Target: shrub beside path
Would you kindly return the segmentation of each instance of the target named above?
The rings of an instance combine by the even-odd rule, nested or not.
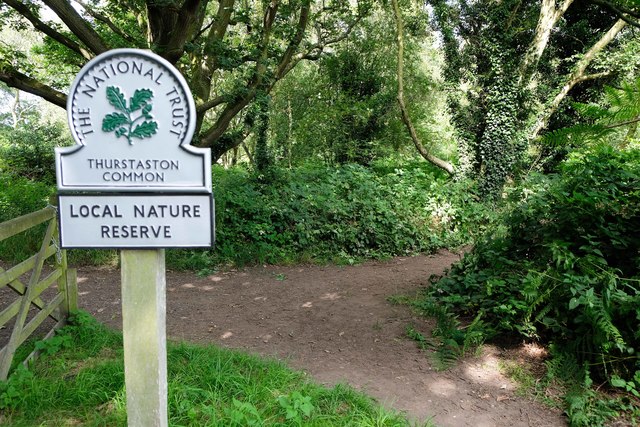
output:
[[[409,418],[420,421],[430,418],[439,426],[511,426],[566,426],[566,421],[560,412],[517,395],[516,385],[501,373],[498,366],[504,355],[500,350],[489,346],[483,348],[482,354],[461,360],[454,368],[438,372],[429,353],[418,348],[415,343],[405,337],[405,328],[410,324],[427,336],[433,325],[431,321],[415,316],[408,307],[388,303],[388,296],[414,293],[426,285],[431,274],[440,274],[460,257],[456,253],[442,252],[431,256],[404,257],[354,266],[258,266],[200,276],[190,272],[167,272],[167,329],[170,339],[214,344],[280,359],[297,369],[305,371],[314,381],[326,384],[346,383],[371,395],[386,406],[406,413]],[[115,329],[121,326],[119,272],[115,269],[87,267],[79,270],[80,307]],[[523,351],[510,351],[509,356],[536,357]]]

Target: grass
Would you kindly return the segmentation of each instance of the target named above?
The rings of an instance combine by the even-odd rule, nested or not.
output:
[[[532,366],[525,362],[508,361],[501,364],[501,368],[504,373],[518,384],[518,394],[539,401],[550,407],[563,409],[568,418],[570,425],[576,427],[584,427],[616,425],[635,426],[639,425],[640,415],[640,399],[632,394],[610,388],[603,384],[595,386],[589,376],[588,370],[578,365],[573,356],[564,354],[547,360],[542,373],[539,368],[534,370]]]
[[[169,343],[168,348],[168,399],[169,425],[174,426],[405,426],[412,425],[401,414],[383,409],[370,398],[344,385],[339,385],[330,389],[311,383],[303,373],[290,370],[282,363],[212,346],[201,346],[184,343]],[[43,354],[28,370],[21,365],[15,369],[7,382],[0,382],[0,425],[15,426],[126,426],[126,413],[122,337],[119,333],[109,330],[87,314],[81,312],[73,315],[71,324],[44,345],[40,344]]]

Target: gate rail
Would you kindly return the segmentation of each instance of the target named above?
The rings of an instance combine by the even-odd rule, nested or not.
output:
[[[8,343],[0,349],[0,381],[6,380],[17,348],[48,318],[52,318],[56,323],[46,335],[45,340],[54,335],[54,331],[65,324],[69,312],[77,309],[77,274],[75,269],[68,269],[66,252],[57,246],[58,237],[56,207],[50,206],[38,211],[18,217],[0,224],[0,242],[40,224],[49,222],[38,252],[27,259],[6,270],[0,268],[0,290],[6,286],[18,294],[17,299],[8,302],[0,302],[0,328],[4,327],[11,319],[15,319]],[[54,268],[46,277],[41,278],[45,261],[55,255]],[[51,287],[57,282],[55,295],[46,303],[41,297],[42,292]],[[19,278],[30,271],[28,283],[23,283]],[[29,311],[33,307],[38,310],[29,320]],[[26,358],[25,362],[38,355],[35,351]]]

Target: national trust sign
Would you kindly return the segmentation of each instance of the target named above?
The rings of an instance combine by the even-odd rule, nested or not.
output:
[[[195,104],[183,76],[167,60],[147,51],[132,49],[116,49],[95,57],[80,72],[72,85],[67,104],[70,129],[77,146],[56,149],[56,166],[61,236],[61,244],[65,247],[131,248],[189,247],[210,247],[213,243],[213,204],[209,150],[192,147],[190,143],[195,129]]]

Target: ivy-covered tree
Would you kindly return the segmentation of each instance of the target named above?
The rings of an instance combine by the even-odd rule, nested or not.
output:
[[[336,45],[346,38],[373,6],[373,0],[344,1],[340,0],[123,0],[90,1],[74,0],[1,0],[0,5],[0,24],[22,32],[40,32],[43,43],[34,51],[37,56],[21,57],[10,45],[0,45],[0,80],[9,86],[37,95],[61,107],[66,107],[66,90],[73,75],[91,58],[112,48],[127,47],[150,49],[178,67],[189,83],[196,102],[197,116],[196,145],[211,148],[214,161],[242,142],[242,121],[233,120],[260,94],[268,94],[278,82],[301,61],[321,59],[330,46]]]
[[[497,2],[481,0],[476,2],[432,0],[433,21],[441,36],[447,60],[446,76],[451,88],[450,106],[460,141],[461,170],[479,179],[480,190],[487,197],[498,197],[506,181],[515,175],[523,164],[525,154],[539,133],[545,130],[571,90],[575,95],[577,86],[588,99],[599,92],[584,90],[616,78],[616,64],[611,64],[607,70],[592,71],[594,60],[620,47],[616,41],[625,35],[625,27],[633,24],[640,7],[635,1],[606,2],[584,2],[545,0],[530,2],[511,0]]]

